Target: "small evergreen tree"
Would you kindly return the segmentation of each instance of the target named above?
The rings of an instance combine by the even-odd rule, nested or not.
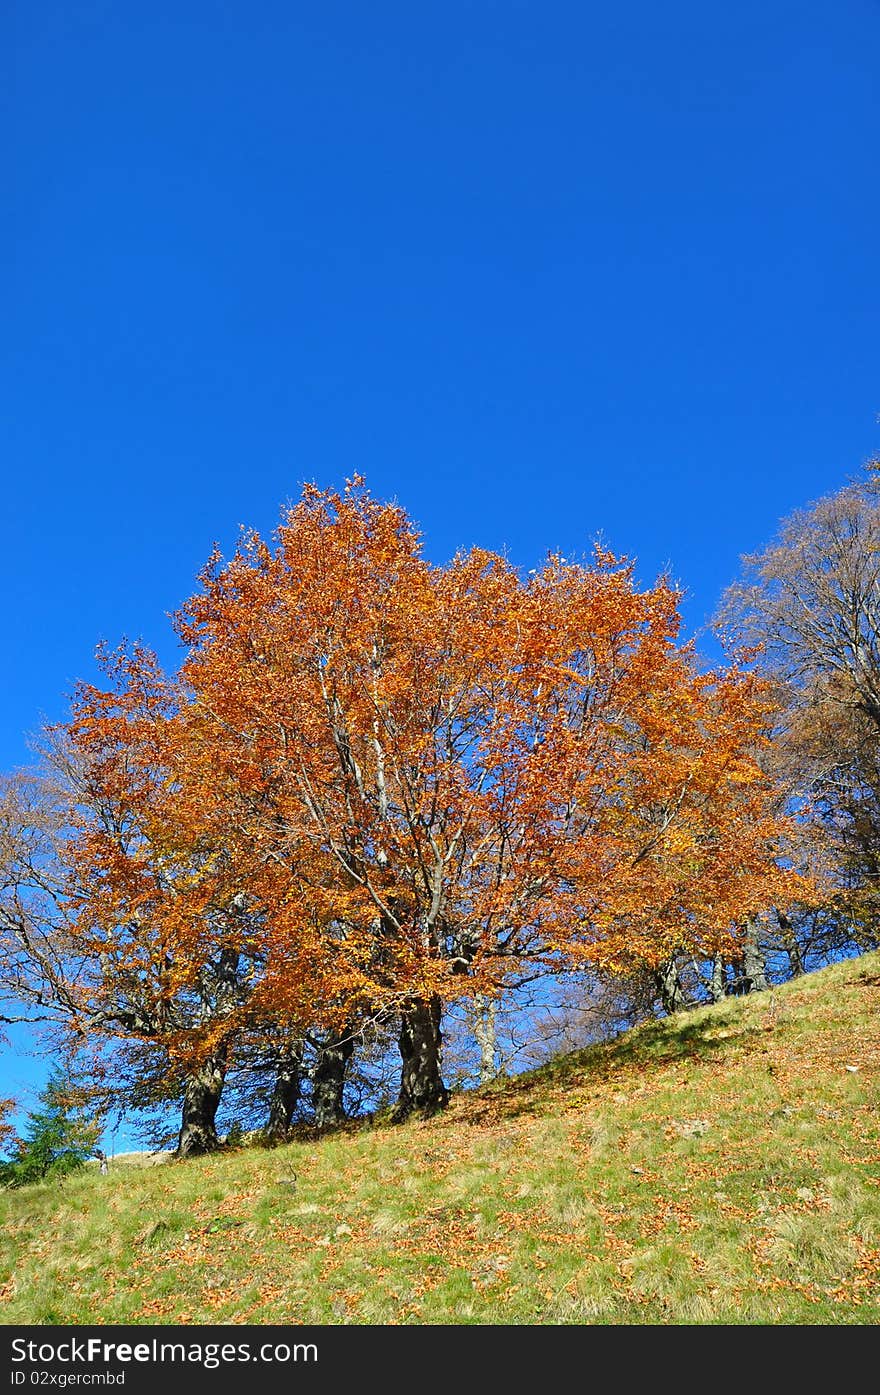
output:
[[[94,1155],[100,1134],[100,1123],[87,1113],[87,1102],[84,1092],[71,1085],[57,1069],[52,1072],[46,1085],[38,1097],[39,1107],[29,1113],[24,1134],[15,1141],[12,1156],[0,1164],[0,1183],[10,1187],[16,1187],[40,1181],[48,1177],[60,1177],[80,1168],[89,1157]]]

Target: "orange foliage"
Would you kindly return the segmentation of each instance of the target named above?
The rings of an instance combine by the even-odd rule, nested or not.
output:
[[[16,1101],[12,1099],[0,1099],[0,1150],[7,1152],[11,1149],[17,1138],[17,1132],[14,1126],[8,1121],[8,1116],[16,1109]]]
[[[391,1013],[406,1000],[497,992],[524,963],[556,967],[592,961],[611,969],[658,963],[678,949],[702,956],[733,947],[737,924],[789,892],[776,860],[783,831],[760,759],[769,711],[757,680],[734,671],[701,675],[690,647],[679,644],[678,594],[664,581],[642,592],[629,566],[603,550],[586,566],[554,558],[526,581],[499,556],[475,550],[440,568],[428,563],[404,511],[369,498],[357,479],[341,494],[308,488],[278,530],[276,548],[249,534],[228,563],[215,555],[176,623],[189,652],[177,679],[164,679],[151,655],[138,649],[113,661],[113,691],[80,690],[68,735],[85,769],[83,811],[74,846],[80,936],[104,959],[104,979],[87,990],[91,1000],[136,982],[147,1016],[180,1024],[170,1005],[198,995],[204,961],[222,945],[247,966],[247,988],[202,1032],[227,1032],[231,1021],[344,1022],[356,1014]]]

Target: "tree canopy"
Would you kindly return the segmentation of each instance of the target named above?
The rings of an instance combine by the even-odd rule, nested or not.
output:
[[[443,1105],[439,1055],[441,1010],[452,1001],[497,996],[523,975],[594,964],[609,973],[659,966],[674,955],[735,955],[747,916],[791,893],[779,856],[785,832],[776,791],[762,760],[772,713],[767,685],[736,667],[706,674],[680,636],[679,595],[665,578],[641,590],[631,565],[600,548],[584,563],[553,557],[525,579],[502,557],[476,549],[440,567],[426,561],[415,528],[399,506],[375,501],[356,479],[342,494],[308,487],[280,524],[274,548],[249,533],[229,561],[213,556],[175,624],[187,651],[179,673],[168,677],[139,645],[105,657],[108,687],[80,686],[70,722],[55,736],[71,770],[65,923],[79,961],[74,1013],[83,1032],[125,1033],[162,1049],[173,1069],[223,1073],[235,1043],[269,1029],[349,1038],[367,1023],[399,1021],[403,1070],[398,1116]]]

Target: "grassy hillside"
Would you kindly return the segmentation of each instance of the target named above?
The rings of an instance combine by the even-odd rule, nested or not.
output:
[[[836,966],[778,989],[640,1028],[613,1044],[566,1057],[510,1083],[457,1098],[441,1120],[402,1127],[361,1127],[328,1139],[150,1168],[119,1165],[104,1177],[90,1170],[61,1185],[39,1186],[0,1195],[0,1287],[4,1323],[169,1323],[184,1322],[409,1323],[876,1323],[880,1318],[880,953]]]

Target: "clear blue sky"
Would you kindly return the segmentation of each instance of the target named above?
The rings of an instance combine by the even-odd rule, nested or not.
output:
[[[166,615],[187,596],[214,540],[229,549],[242,522],[268,532],[305,478],[336,485],[358,470],[378,496],[397,496],[423,528],[433,558],[478,541],[529,568],[551,547],[577,553],[599,532],[650,580],[667,565],[688,590],[687,624],[701,626],[747,550],[768,541],[781,514],[841,485],[880,449],[880,286],[876,241],[880,217],[880,5],[874,0],[667,1],[471,0],[223,4],[48,1],[8,6],[0,25],[0,104],[5,135],[0,404],[4,472],[2,766],[20,765],[41,713],[57,718],[74,679],[92,675],[95,643],[140,635],[176,662]],[[7,1056],[9,1089],[32,1068]]]

